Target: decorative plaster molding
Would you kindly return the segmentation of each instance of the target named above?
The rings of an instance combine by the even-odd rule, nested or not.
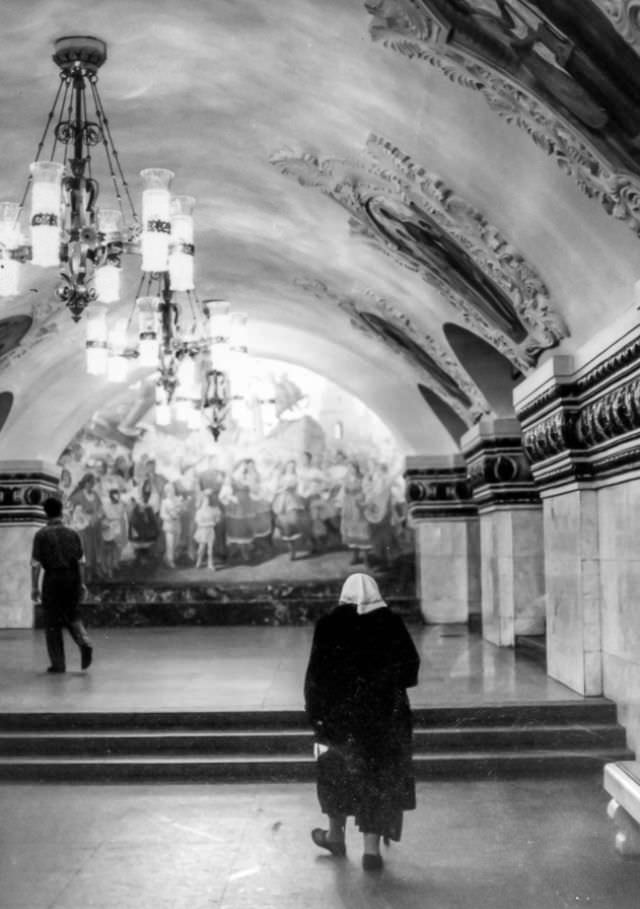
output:
[[[404,474],[409,520],[413,523],[426,520],[451,519],[460,519],[477,516],[477,509],[472,497],[471,489],[466,473],[466,466],[459,466],[408,468]]]
[[[530,464],[520,436],[500,437],[489,437],[479,434],[470,440],[465,436],[462,443],[464,457],[467,463],[467,472],[474,500],[477,504],[480,512],[498,507],[535,506],[539,504],[539,496],[534,482]]]
[[[42,504],[47,497],[56,494],[58,489],[58,478],[46,472],[14,469],[3,470],[0,463],[0,524],[44,523],[45,519]]]
[[[7,352],[4,356],[0,356],[0,370],[5,369],[21,359],[35,347],[45,341],[59,333],[62,317],[66,310],[65,304],[58,299],[52,300],[43,297],[33,304],[31,310],[32,326],[18,345]]]
[[[589,480],[617,475],[636,467],[640,435],[640,370],[637,365],[640,339],[636,337],[607,361],[573,381],[565,381],[549,389],[521,409],[515,406],[523,427],[523,444],[538,484],[546,486],[556,485],[565,479]]]
[[[437,176],[416,165],[389,142],[372,135],[367,142],[366,154],[360,161],[322,160],[310,152],[298,154],[284,151],[272,156],[271,162],[284,173],[295,177],[301,185],[315,187],[342,206],[350,215],[352,229],[403,266],[417,273],[455,308],[466,325],[509,359],[520,372],[528,373],[542,350],[555,346],[569,332],[550,301],[548,289],[535,270],[483,215],[458,195]]]
[[[600,200],[608,214],[627,223],[636,234],[640,234],[640,177],[633,175],[628,161],[614,159],[615,142],[606,145],[606,152],[597,147],[596,135],[580,129],[575,117],[563,113],[533,91],[531,86],[507,75],[480,53],[480,40],[475,54],[456,40],[456,30],[428,6],[431,0],[370,0],[365,5],[373,17],[370,32],[374,40],[381,40],[384,45],[408,57],[423,60],[454,82],[482,93],[492,110],[508,122],[527,132],[536,144],[554,158],[561,169],[573,177],[586,196]],[[618,17],[620,26],[635,36],[636,47],[638,34],[638,0],[598,0],[613,20]],[[556,72],[563,76],[564,70],[560,66]]]
[[[620,35],[632,46],[640,52],[640,0],[592,0],[596,5],[607,15]]]
[[[453,394],[449,388],[424,366],[421,370],[420,380],[446,402],[467,425],[471,425],[477,418],[490,411],[490,405],[475,384],[452,355],[430,335],[420,332],[409,318],[395,305],[370,291],[366,291],[357,297],[338,294],[320,280],[309,277],[295,279],[295,285],[322,301],[330,301],[347,315],[354,329],[391,347],[414,367],[418,364],[409,357],[406,350],[400,348],[391,337],[376,329],[363,316],[363,310],[373,310],[405,332],[434,362],[447,376],[452,384],[458,387],[470,402],[470,406],[466,407],[458,395]]]

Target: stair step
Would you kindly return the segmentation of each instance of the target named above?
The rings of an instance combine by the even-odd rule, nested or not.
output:
[[[0,731],[54,730],[55,731],[89,729],[119,730],[132,729],[137,731],[157,729],[172,730],[204,730],[282,728],[308,730],[308,720],[303,710],[273,710],[230,711],[152,712],[37,713],[29,712],[0,714]],[[551,725],[600,724],[617,722],[615,704],[604,698],[592,698],[582,701],[537,702],[458,707],[454,706],[413,709],[415,727],[451,727],[458,728],[544,724]]]
[[[313,737],[311,732],[285,730],[237,730],[218,732],[197,730],[164,731],[154,730],[144,733],[129,730],[115,731],[8,732],[0,733],[0,755],[18,756],[36,752],[41,755],[131,753],[150,754],[195,752],[226,753],[241,751],[249,753],[262,752],[284,754],[311,752]],[[625,747],[625,734],[621,726],[607,724],[577,725],[561,725],[551,726],[523,726],[416,729],[414,735],[414,748],[438,752],[453,750],[483,748],[487,750],[498,748],[509,750],[537,747],[553,748],[592,747]]]
[[[0,780],[10,780],[94,782],[144,780],[151,782],[171,780],[189,782],[210,779],[224,779],[228,781],[295,781],[315,779],[315,761],[310,757],[280,756],[276,759],[266,759],[245,753],[218,757],[158,757],[130,756],[122,758],[22,758],[18,761],[0,757]],[[539,772],[572,774],[598,771],[608,762],[629,759],[629,751],[602,748],[596,751],[579,749],[560,752],[544,750],[509,751],[427,754],[417,753],[414,757],[414,771],[418,779],[437,777],[485,777],[515,774],[524,775]]]

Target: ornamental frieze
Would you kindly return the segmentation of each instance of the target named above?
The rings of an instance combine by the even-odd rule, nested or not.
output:
[[[282,152],[272,157],[272,163],[284,173],[295,177],[301,185],[316,188],[342,206],[349,214],[352,231],[395,260],[401,266],[417,273],[452,305],[467,326],[504,355],[522,373],[529,372],[542,350],[555,346],[569,332],[551,302],[547,287],[535,270],[484,216],[437,176],[414,164],[410,158],[384,139],[370,135],[363,159],[351,162],[337,159],[320,159],[310,152],[297,154]]]
[[[617,354],[576,381],[568,381],[546,390],[539,398],[527,402],[526,407],[516,409],[523,428],[523,446],[538,479],[558,481],[559,477],[552,477],[545,462],[559,462],[558,470],[579,479],[622,472],[635,466],[634,461],[640,429],[640,377],[632,353],[639,348],[635,339]],[[553,412],[549,413],[547,407],[552,399]],[[567,463],[562,467],[563,456]]]
[[[415,521],[430,519],[461,519],[467,517],[475,517],[477,510],[472,497],[472,492],[465,466],[455,467],[408,469],[404,473],[407,506],[410,520]]]
[[[409,58],[422,60],[452,81],[480,93],[499,116],[523,130],[572,177],[587,196],[598,199],[609,214],[628,223],[633,232],[640,233],[640,151],[636,140],[640,132],[640,82],[636,52],[621,38],[620,34],[638,46],[638,0],[597,0],[604,12],[584,3],[571,6],[550,0],[543,5],[519,0],[369,0],[365,5],[372,18],[370,30],[373,39]]]
[[[26,472],[9,472],[0,474],[0,524],[11,524],[41,522],[45,520],[42,504],[47,497],[56,494],[58,487],[57,478],[45,474]]]

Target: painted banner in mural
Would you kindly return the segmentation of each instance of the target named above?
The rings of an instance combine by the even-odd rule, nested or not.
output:
[[[343,577],[352,569],[405,576],[413,571],[413,542],[404,504],[403,456],[389,430],[364,404],[325,379],[302,368],[271,361],[256,360],[241,401],[235,402],[224,432],[216,442],[204,424],[193,430],[178,421],[161,428],[154,423],[153,385],[139,387],[113,407],[102,410],[71,441],[59,458],[66,520],[83,536],[89,580],[112,580],[228,583],[326,580]]]

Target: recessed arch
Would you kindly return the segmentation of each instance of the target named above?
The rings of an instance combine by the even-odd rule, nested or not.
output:
[[[0,431],[1,431],[8,418],[10,412],[13,404],[14,397],[11,392],[0,392]]]
[[[30,329],[33,321],[31,317],[26,315],[18,315],[5,318],[0,320],[0,357],[5,355],[18,346],[22,339]]]
[[[438,395],[431,389],[418,382],[418,389],[423,398],[434,414],[458,446],[461,438],[468,428],[469,428],[453,409]]]
[[[402,350],[418,365],[422,368],[450,394],[466,408],[470,408],[472,403],[468,396],[461,390],[455,381],[436,361],[427,351],[399,327],[374,313],[363,311],[359,315],[375,333],[385,340],[390,340],[394,345]]]
[[[514,372],[514,368],[510,361],[492,346],[471,331],[453,323],[444,323],[443,328],[446,339],[462,365],[482,392],[497,416],[510,416],[514,413],[513,408],[512,393],[514,385],[520,376]]]

